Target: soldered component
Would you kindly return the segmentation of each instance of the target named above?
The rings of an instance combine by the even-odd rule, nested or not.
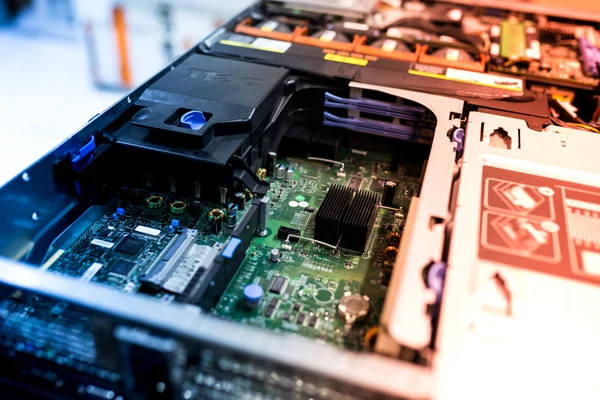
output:
[[[194,194],[197,199],[201,198],[201,184],[197,182],[193,182],[194,190]]]
[[[109,268],[109,274],[115,276],[125,279],[129,277],[129,276],[136,266],[136,263],[128,260],[119,259],[113,263]]]
[[[398,252],[398,248],[394,246],[389,246],[385,248],[383,252],[384,257],[391,260],[395,260],[396,257]]]
[[[236,192],[234,196],[234,202],[238,208],[239,211],[244,210],[246,206],[246,197],[244,193],[242,192]]]
[[[267,170],[264,168],[259,168],[256,173],[259,178],[263,180],[265,180],[267,175]]]
[[[236,226],[237,222],[238,207],[234,203],[230,203],[228,207],[227,214],[227,227],[232,228]]]
[[[266,236],[268,233],[267,226],[268,228],[269,207],[269,203],[270,199],[268,197],[264,197],[260,199],[259,206],[259,225],[256,233],[260,236]]]
[[[202,214],[202,206],[200,202],[198,201],[194,201],[190,203],[189,210],[188,210],[190,215],[195,218],[201,216]]]
[[[267,161],[266,165],[267,175],[270,176],[274,176],[276,172],[277,165],[276,164],[277,157],[277,153],[273,151],[269,151],[267,155]]]
[[[146,198],[145,202],[147,207],[153,209],[157,209],[161,207],[162,207],[164,200],[162,196],[157,195],[153,195],[147,198]]]
[[[288,285],[288,280],[286,277],[280,276],[275,276],[271,282],[268,291],[275,294],[283,294]]]
[[[285,174],[286,169],[285,166],[281,165],[278,165],[276,172],[276,178],[279,179],[283,179]]]
[[[181,215],[179,214],[184,214],[187,208],[187,204],[185,202],[178,200],[174,201],[169,204],[169,210],[172,214]]]
[[[304,313],[299,313],[297,318],[296,323],[299,325],[303,325],[303,324],[306,319],[306,314]]]
[[[390,245],[398,247],[400,243],[401,237],[400,233],[398,232],[389,232],[386,236],[386,240]]]
[[[382,267],[381,272],[382,273],[381,278],[381,284],[387,286],[388,286],[391,280],[392,272],[393,272],[394,262],[389,260],[384,260],[381,267]]]
[[[379,327],[376,326],[371,328],[365,333],[364,337],[364,341],[363,343],[366,348],[371,348],[375,345],[375,340],[379,331]]]
[[[146,244],[146,240],[129,236],[124,237],[115,248],[115,252],[116,251],[129,255],[134,256],[138,254]]]
[[[222,204],[226,204],[227,200],[227,195],[228,189],[224,187],[219,187],[220,197],[220,201]]]
[[[290,167],[286,169],[285,174],[285,181],[288,182],[292,181],[293,180],[294,168]]]
[[[393,205],[394,199],[396,192],[397,186],[396,182],[392,181],[386,181],[384,185],[382,197],[382,205],[388,207],[392,207]]]
[[[357,293],[345,292],[338,306],[338,313],[345,320],[348,325],[353,325],[358,320],[364,318],[368,314],[370,299],[365,295],[361,295]]]
[[[280,251],[276,248],[275,248],[271,250],[270,255],[270,261],[274,262],[278,262],[280,259]]]
[[[212,233],[217,234],[221,232],[222,228],[223,221],[225,217],[225,213],[220,209],[213,209],[208,212],[208,219],[211,230]]]
[[[264,290],[260,285],[253,283],[254,284],[249,284],[245,286],[243,292],[245,300],[245,304],[247,308],[252,309],[256,309],[260,304],[260,302],[264,294]]]

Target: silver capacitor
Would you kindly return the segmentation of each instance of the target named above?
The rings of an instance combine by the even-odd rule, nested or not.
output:
[[[285,168],[284,166],[280,164],[280,165],[277,166],[276,173],[276,178],[279,179],[283,179],[285,174],[286,169]]]
[[[285,181],[288,182],[293,180],[294,168],[290,167],[285,171]]]
[[[276,248],[275,248],[271,250],[270,255],[270,261],[274,262],[278,262],[280,259],[280,251]]]
[[[257,229],[257,235],[262,236],[266,236],[268,232],[267,231],[268,220],[269,214],[269,205],[270,197],[262,197],[259,202],[259,225]]]

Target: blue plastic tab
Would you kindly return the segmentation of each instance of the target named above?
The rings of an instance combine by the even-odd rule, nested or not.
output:
[[[437,297],[441,298],[442,293],[445,279],[446,269],[446,263],[441,261],[435,263],[431,265],[427,273],[427,286],[435,292]]]
[[[221,254],[223,257],[232,259],[234,253],[238,246],[242,241],[240,238],[235,237],[231,237],[231,238],[227,244]]]
[[[171,222],[171,227],[175,228],[179,228],[180,226],[180,221],[176,219],[172,219]]]
[[[122,216],[125,215],[125,209],[120,207],[116,209],[116,213],[118,216]]]
[[[206,118],[202,112],[193,110],[195,111],[190,111],[181,116],[180,121],[180,126],[188,129],[195,130],[200,130],[206,122]]]
[[[93,156],[93,152],[96,148],[95,137],[91,136],[88,142],[79,149],[76,154],[73,155],[71,160],[74,172],[80,172],[91,160]]]
[[[454,130],[452,134],[452,142],[458,143],[457,144],[457,149],[456,147],[457,152],[461,152],[463,150],[465,133],[463,129],[461,128],[457,128],[459,129]]]

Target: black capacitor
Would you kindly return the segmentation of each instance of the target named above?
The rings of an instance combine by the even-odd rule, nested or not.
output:
[[[382,198],[382,205],[388,207],[392,207],[393,205],[394,198],[396,193],[397,184],[395,182],[391,181],[386,181],[384,185],[383,193]]]
[[[195,217],[199,217],[202,213],[202,206],[200,202],[198,201],[192,201],[189,206],[188,211],[192,217],[197,218]]]
[[[237,192],[234,196],[234,203],[236,204],[239,211],[244,210],[246,206],[246,198],[245,194],[241,192]]]
[[[223,223],[221,218],[217,218],[209,221],[210,229],[211,233],[216,234],[220,233],[222,229],[222,225]]]
[[[269,151],[267,155],[266,171],[268,176],[274,176],[276,172],[277,165],[276,161],[277,157],[277,153],[273,151]]]

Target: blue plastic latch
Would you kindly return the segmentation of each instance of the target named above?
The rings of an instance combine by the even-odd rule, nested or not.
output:
[[[235,237],[231,237],[229,241],[226,245],[224,249],[221,254],[223,257],[231,259],[233,257],[234,253],[238,246],[243,241],[239,238]]]
[[[461,152],[463,150],[464,138],[465,134],[463,129],[459,128],[452,132],[452,142],[458,143],[457,144],[457,149],[456,147],[457,152]]]
[[[125,215],[125,210],[124,208],[118,207],[116,210],[116,214],[119,216],[121,216]]]
[[[88,165],[91,160],[93,156],[93,152],[96,148],[95,137],[91,136],[88,142],[80,148],[77,152],[72,158],[72,162],[73,170],[77,172],[81,171],[84,167]]]
[[[180,126],[188,129],[195,130],[200,130],[206,122],[206,118],[202,112],[193,110],[195,111],[190,111],[181,116],[180,121]]]
[[[442,261],[436,262],[431,265],[427,273],[427,286],[433,290],[438,298],[441,298],[442,293],[445,279],[446,269],[446,263]]]
[[[171,227],[175,228],[179,228],[180,226],[180,221],[176,219],[172,219],[171,222]]]

